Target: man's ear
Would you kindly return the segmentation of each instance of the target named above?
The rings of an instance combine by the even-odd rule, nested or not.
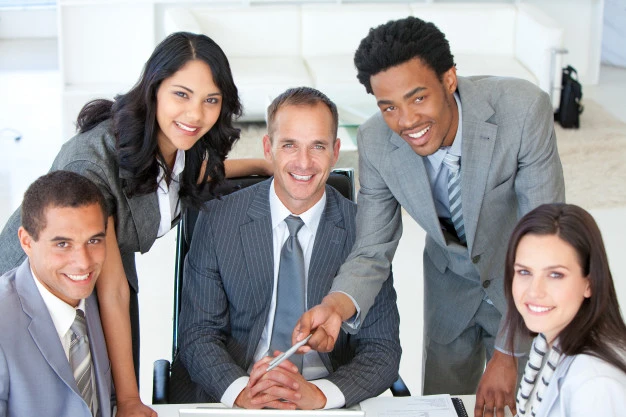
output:
[[[446,91],[451,94],[457,90],[457,83],[456,68],[457,67],[453,66],[443,74],[442,78],[442,82]]]
[[[32,237],[26,230],[23,226],[20,226],[18,230],[18,238],[20,242],[21,246],[26,254],[30,257],[32,250],[32,243],[34,240]]]
[[[264,155],[265,159],[269,162],[273,162],[272,147],[271,139],[270,138],[267,134],[263,136],[263,147]]]
[[[340,138],[336,138],[333,145],[333,161],[332,166],[335,166],[339,157],[340,152],[341,142]]]

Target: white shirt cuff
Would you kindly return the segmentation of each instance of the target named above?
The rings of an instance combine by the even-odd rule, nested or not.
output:
[[[511,356],[517,357],[517,358],[525,356],[528,353],[519,352],[515,352],[515,353],[496,345],[495,344],[494,349],[504,354]]]
[[[322,392],[326,398],[326,403],[324,409],[329,409],[340,408],[345,405],[345,398],[343,394],[339,388],[334,384],[328,380],[324,379],[320,379],[318,380],[313,380],[309,382],[317,386]]]
[[[234,405],[235,401],[239,395],[246,387],[250,377],[246,376],[237,379],[230,385],[224,393],[220,400],[225,406],[232,408]]]
[[[342,326],[346,332],[350,333],[354,333],[359,327],[361,323],[361,311],[359,306],[355,299],[351,295],[346,293],[342,291],[332,291],[335,292],[341,293],[345,295],[351,300],[354,305],[356,311],[355,315],[354,315],[342,323]]]

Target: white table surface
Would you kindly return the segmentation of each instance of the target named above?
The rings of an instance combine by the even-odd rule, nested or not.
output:
[[[219,407],[223,405],[219,404],[183,404],[185,405],[177,404],[165,404],[163,405],[152,405],[151,407],[158,413],[159,417],[179,417],[178,412],[180,408],[193,408],[199,406],[212,406]],[[473,411],[475,403],[475,395],[464,395],[462,396],[457,396],[462,399],[469,416],[473,416]],[[513,417],[507,407],[505,417]]]

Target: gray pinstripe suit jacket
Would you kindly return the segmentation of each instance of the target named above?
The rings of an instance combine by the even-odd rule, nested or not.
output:
[[[190,250],[186,260],[179,332],[180,338],[180,352],[173,365],[171,401],[218,401],[233,381],[247,374],[269,313],[274,275],[269,189],[271,179],[217,200],[210,201],[197,220]],[[331,374],[327,379],[337,385],[344,395],[348,406],[383,392],[396,380],[401,352],[399,341],[399,318],[392,278],[384,284],[358,335],[349,335],[342,332],[334,350],[328,354],[321,354],[322,361]],[[351,249],[355,238],[356,205],[343,197],[335,189],[326,185],[327,202],[315,239],[308,277],[308,308],[319,303],[330,288],[334,277]]]

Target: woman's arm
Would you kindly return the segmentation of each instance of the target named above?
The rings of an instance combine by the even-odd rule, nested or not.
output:
[[[258,159],[249,158],[245,159],[228,159],[224,161],[226,178],[232,178],[253,175],[258,175],[269,176],[273,175],[273,169],[271,164],[264,159],[256,158]]]
[[[156,417],[156,412],[142,403],[140,399],[133,365],[129,304],[130,293],[116,237],[114,217],[110,216],[108,220],[106,239],[107,256],[96,285],[102,324],[106,341],[108,354],[110,359],[117,401],[117,417],[129,417],[133,416]]]

